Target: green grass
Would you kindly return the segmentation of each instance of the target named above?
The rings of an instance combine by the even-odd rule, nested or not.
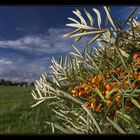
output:
[[[29,87],[25,87],[5,86],[0,86],[0,134],[50,134],[51,132],[51,130],[49,126],[47,125],[45,125],[44,121],[47,120],[47,121],[53,119],[51,113],[47,107],[45,102],[33,108],[30,106],[34,104],[34,99],[32,98],[31,91],[33,88]]]

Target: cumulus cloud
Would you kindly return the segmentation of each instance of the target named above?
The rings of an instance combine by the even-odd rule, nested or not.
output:
[[[67,52],[67,51],[71,48],[67,45],[71,42],[67,40],[69,39],[64,38],[63,35],[65,33],[66,29],[60,28],[60,29],[54,28],[50,28],[46,34],[31,35],[20,38],[16,40],[0,40],[0,47],[3,48],[12,48],[24,51],[31,53],[45,53],[47,54]]]
[[[1,78],[14,81],[27,81],[29,82],[37,80],[41,75],[43,73],[48,71],[49,69],[50,61],[51,57],[45,57],[47,58],[42,58],[34,60],[31,60],[31,61],[19,58],[18,59],[17,61],[14,61],[14,59],[8,61],[7,59],[7,61],[3,59],[1,59],[0,64],[1,68],[0,66],[0,78]],[[3,64],[6,64],[3,62],[6,62],[7,65],[5,65]],[[12,65],[9,65],[7,64],[11,64]]]
[[[12,61],[4,59],[3,57],[1,60],[0,58],[0,65],[7,65],[12,64]]]
[[[72,42],[73,44],[76,42],[72,39],[69,38],[65,38],[62,36],[71,30],[64,28],[51,28],[44,34],[32,35],[28,35],[24,37],[14,40],[0,40],[0,49],[9,49],[13,51],[14,52],[9,55],[3,55],[3,58],[0,59],[0,78],[4,78],[6,79],[22,81],[26,80],[32,82],[30,81],[34,81],[40,77],[42,73],[43,73],[49,70],[49,66],[51,63],[50,59],[54,56],[60,56],[68,53],[68,52],[73,50],[72,46]],[[80,43],[74,44],[80,48],[81,50],[83,47],[85,43],[86,46],[86,41],[89,38],[85,38],[80,41]],[[22,54],[21,55],[16,53],[20,52]]]

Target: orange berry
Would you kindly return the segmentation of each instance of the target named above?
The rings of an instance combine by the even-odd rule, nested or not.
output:
[[[127,79],[125,82],[128,86],[129,82]]]
[[[90,100],[93,99],[93,96],[88,96],[88,100],[89,98]]]
[[[131,75],[130,73],[129,78],[131,78],[132,80],[133,76],[132,73]]]
[[[85,87],[84,90],[87,91],[90,89],[87,87]]]
[[[140,61],[136,64],[140,65]]]
[[[107,100],[106,102],[108,107],[109,106],[112,104],[111,100]]]
[[[78,91],[74,89],[71,91],[71,93],[76,94]]]
[[[106,77],[108,80],[111,76],[110,73],[106,73]]]
[[[84,82],[81,86],[83,89],[85,86]]]
[[[101,74],[99,74],[97,79],[98,79],[99,82],[102,82],[102,78],[103,79]]]
[[[133,59],[136,60],[140,57],[140,52],[135,52],[133,55]]]
[[[121,96],[119,95],[114,99],[118,102],[122,101],[121,100]]]
[[[92,91],[93,90],[89,89],[85,92],[87,93],[91,93]]]
[[[91,82],[92,84],[95,83],[96,79],[95,77],[91,79]]]
[[[105,86],[105,90],[110,91],[112,88],[113,87],[109,84],[106,84]]]
[[[91,85],[91,83],[89,82],[86,83],[89,85]]]
[[[92,101],[91,106],[91,108],[95,109],[94,108],[94,103]]]
[[[115,71],[118,73],[122,72],[121,71],[121,68],[119,67],[117,67]]]
[[[86,93],[85,92],[84,90],[83,90],[81,90],[78,95],[81,96]]]
[[[96,108],[95,109],[97,113],[100,109],[100,106],[96,106],[98,107]]]
[[[139,82],[140,80],[140,76],[139,75],[137,79],[138,79]]]
[[[92,102],[91,104],[91,108],[96,109],[98,107],[97,104]]]
[[[136,78],[139,76],[139,73],[136,71],[135,70],[134,75]]]

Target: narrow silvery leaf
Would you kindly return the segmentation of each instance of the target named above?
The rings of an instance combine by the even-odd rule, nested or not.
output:
[[[36,101],[38,99],[34,91],[31,93],[31,94]]]
[[[82,16],[80,12],[79,14],[80,11],[78,9],[77,11],[73,11],[74,14],[80,19],[82,24],[87,25],[86,21],[85,20]]]
[[[76,20],[74,19],[69,17],[68,19],[78,24],[81,24]]]
[[[30,107],[34,107],[38,105],[44,101],[45,100],[41,100],[39,101],[35,104]]]
[[[83,108],[88,114],[92,120],[97,129],[100,134],[102,133],[102,132],[98,124],[90,110],[85,107],[84,106],[83,104],[82,106]]]
[[[76,11],[80,16],[81,14],[81,13],[77,8]]]
[[[129,56],[129,54],[124,51],[120,48],[119,49],[120,51],[124,57],[128,58]]]
[[[89,35],[96,34],[100,34],[106,31],[103,31],[105,30],[101,31],[93,31],[84,33],[80,33],[73,35],[70,36],[72,37],[80,36]]]
[[[65,37],[69,36],[75,33],[80,31],[82,29],[77,29],[64,35],[62,36]]]
[[[71,24],[66,24],[66,26],[78,28],[90,30],[94,29],[95,28],[84,25],[80,24],[76,24],[70,23]]]
[[[82,55],[78,49],[72,44],[72,46],[78,54],[82,57]]]
[[[77,36],[76,38],[75,36],[75,41],[77,41],[77,42],[83,37],[81,36]],[[81,34],[82,33],[86,33],[87,31],[86,30],[82,30]]]
[[[90,22],[90,26],[93,27],[94,21],[90,13],[84,8],[86,14]]]
[[[68,130],[60,126],[61,125],[53,124],[55,125],[53,126],[62,132],[70,134],[68,133],[73,133],[69,131],[71,130]]]
[[[88,45],[92,43],[98,39],[101,35],[102,34],[96,34],[88,43]]]
[[[53,123],[51,123],[52,131],[53,134],[55,131]]]
[[[101,28],[101,17],[100,13],[97,9],[93,8],[93,10],[96,14],[97,15],[98,27]]]
[[[37,85],[35,85],[35,89],[36,89],[40,97],[43,97]]]
[[[106,6],[104,6],[105,11],[109,21],[110,21],[111,25],[113,26],[115,30],[117,30],[112,19],[110,14]]]

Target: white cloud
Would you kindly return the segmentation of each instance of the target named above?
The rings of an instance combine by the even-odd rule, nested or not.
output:
[[[41,58],[36,60],[28,61],[24,59],[18,58],[18,59],[16,62],[14,59],[10,60],[10,58],[6,60],[4,59],[0,59],[0,78],[3,79],[1,78],[14,81],[29,81],[29,82],[37,80],[41,75],[43,73],[48,71],[49,69],[48,65],[49,65],[51,57],[44,57],[46,58]],[[13,64],[11,65],[4,65],[6,64]]]
[[[12,64],[12,61],[4,59],[3,57],[1,60],[0,58],[0,66],[3,65],[7,65]]]
[[[46,34],[32,35],[27,36],[20,38],[16,40],[0,40],[0,47],[3,48],[12,48],[28,52],[32,53],[44,53],[48,54],[57,53],[59,52],[60,53],[68,51],[71,48],[66,44],[69,44],[70,41],[67,40],[69,39],[63,38],[63,34],[65,34],[66,29],[64,28],[50,28]]]
[[[43,73],[49,70],[49,66],[51,63],[51,58],[57,54],[61,56],[61,54],[66,54],[71,50],[73,50],[72,46],[72,42],[76,44],[74,40],[69,38],[65,38],[62,36],[71,30],[64,28],[50,28],[46,34],[32,35],[23,37],[16,40],[0,40],[0,48],[13,48],[13,50],[19,50],[26,54],[31,53],[28,55],[23,57],[18,54],[16,57],[16,54],[11,57],[12,56],[7,56],[7,55],[1,59],[0,60],[0,77],[6,79],[14,80],[19,81],[23,81],[28,79],[28,81],[33,81],[38,80],[42,73]],[[80,40],[80,42],[75,46],[78,46],[80,50],[81,49],[86,45],[86,42],[87,38]],[[34,54],[35,59],[31,59],[31,55],[32,57]]]

